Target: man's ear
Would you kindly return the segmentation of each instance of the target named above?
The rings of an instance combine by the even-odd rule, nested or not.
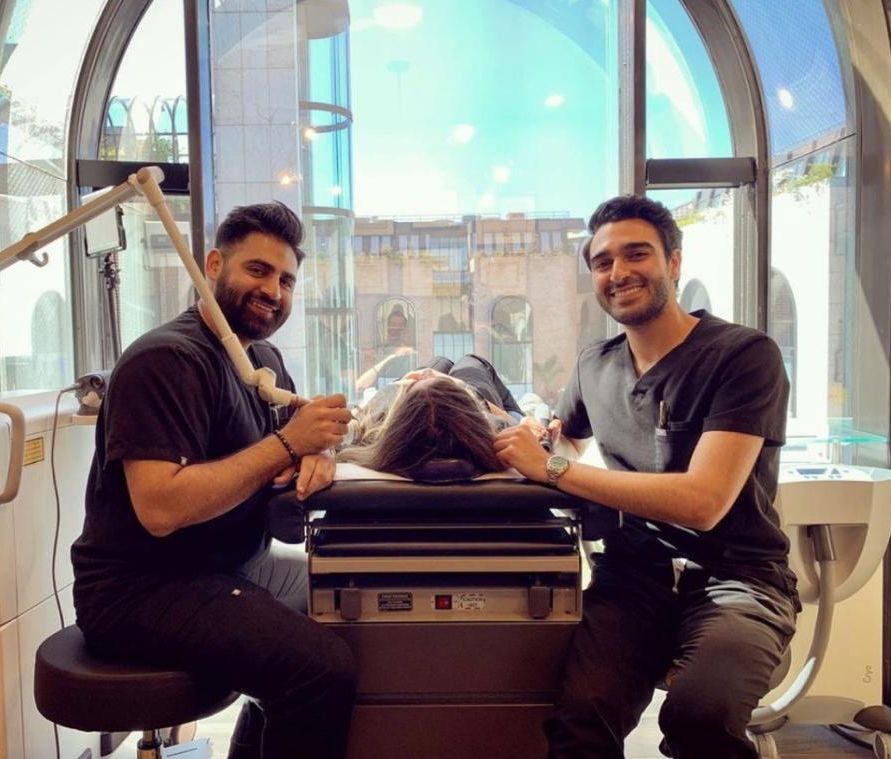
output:
[[[223,265],[224,260],[222,252],[217,248],[213,248],[206,253],[204,269],[206,277],[215,282],[218,277]]]
[[[670,280],[674,283],[676,290],[680,277],[682,255],[681,249],[677,248],[671,251],[668,262],[669,274]]]

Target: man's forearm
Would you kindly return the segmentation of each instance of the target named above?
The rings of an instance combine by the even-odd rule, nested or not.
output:
[[[688,473],[645,473],[610,470],[575,462],[557,482],[558,488],[563,491],[643,518],[672,523],[700,530],[711,529],[714,514],[722,511],[707,492],[695,492],[696,479]]]
[[[256,443],[223,459],[180,466],[171,462],[149,461],[125,461],[125,470],[133,504],[140,522],[153,535],[161,537],[188,526],[205,522],[226,513],[258,491],[291,463],[291,458],[280,440],[270,435]]]

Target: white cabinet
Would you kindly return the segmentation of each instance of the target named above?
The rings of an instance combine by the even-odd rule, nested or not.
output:
[[[11,503],[0,505],[0,759],[47,759],[56,755],[52,725],[37,712],[33,692],[34,657],[39,644],[60,627],[52,585],[52,556],[57,514],[51,463],[54,394],[16,399],[26,416],[26,439],[33,442],[31,450],[39,451],[41,440],[43,455],[24,468],[19,493]],[[55,474],[59,489],[59,535],[56,562],[56,577],[66,625],[75,622],[70,590],[73,576],[69,548],[83,526],[85,488],[94,449],[95,426],[71,425],[71,415],[77,405],[71,396],[65,397],[61,406],[55,444]],[[59,728],[61,759],[79,759],[87,748],[98,758],[100,736]],[[9,425],[0,417],[0,465],[5,473],[9,450]]]

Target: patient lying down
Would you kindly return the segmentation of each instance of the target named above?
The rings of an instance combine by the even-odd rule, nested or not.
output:
[[[337,461],[358,464],[369,469],[414,478],[431,462],[440,459],[457,459],[470,463],[474,475],[504,470],[494,453],[493,441],[497,431],[515,423],[521,416],[517,404],[487,362],[474,356],[463,359],[457,366],[467,368],[467,358],[474,361],[474,371],[464,373],[468,381],[461,380],[459,371],[451,375],[428,368],[409,373],[399,381],[381,390],[362,408],[358,410],[345,445],[337,454]]]

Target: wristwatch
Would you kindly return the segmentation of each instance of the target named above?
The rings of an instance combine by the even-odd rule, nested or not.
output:
[[[547,460],[545,468],[548,484],[554,485],[559,478],[566,472],[571,462],[565,457],[558,455],[552,455]]]

